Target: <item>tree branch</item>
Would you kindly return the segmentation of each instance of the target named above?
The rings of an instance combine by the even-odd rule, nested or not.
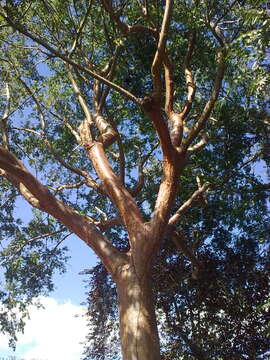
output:
[[[219,29],[216,24],[216,27],[211,29],[218,40],[220,42],[221,48],[218,52],[217,57],[217,71],[210,99],[209,99],[204,108],[199,119],[192,128],[186,141],[181,147],[181,150],[185,153],[193,141],[198,135],[200,131],[204,128],[207,121],[211,113],[218,98],[222,83],[225,71],[225,59],[227,52],[227,45]]]
[[[172,144],[168,127],[163,117],[160,105],[159,99],[154,94],[150,94],[144,98],[141,102],[141,107],[153,124],[157,132],[162,150],[163,154],[168,158],[172,158],[174,150]]]
[[[153,81],[154,92],[156,92],[160,97],[162,88],[161,83],[161,67],[164,60],[165,51],[166,45],[166,41],[169,28],[171,15],[173,6],[173,0],[166,0],[165,10],[164,13],[161,30],[159,36],[158,44],[152,65],[151,70]]]
[[[55,197],[49,192],[48,188],[41,184],[26,168],[14,155],[2,147],[0,147],[0,168],[5,171],[1,173],[16,186],[20,192],[25,189],[35,198],[39,209],[46,212],[54,217],[67,227],[71,231],[74,233],[96,252],[97,255],[101,258],[107,269],[112,275],[117,271],[117,267],[125,263],[127,258],[125,254],[119,252],[94,225],[89,218],[78,213],[78,212]],[[29,203],[33,206],[33,201]]]
[[[100,179],[102,180],[104,188],[111,199],[118,209],[123,223],[126,227],[130,235],[130,239],[134,238],[133,237],[143,225],[143,221],[138,207],[133,198],[130,194],[125,188],[122,184],[119,178],[115,175],[107,158],[104,149],[103,144],[99,142],[95,142],[89,146],[86,142],[84,145],[85,149],[87,152]]]
[[[196,200],[210,188],[211,184],[207,182],[203,185],[204,186],[199,187],[199,189],[195,191],[192,195],[176,212],[169,220],[168,225],[171,226],[176,224],[176,223],[180,218],[191,206],[195,200]]]
[[[84,113],[88,123],[90,127],[93,122],[92,115],[86,102],[83,97],[77,84],[75,80],[71,71],[70,66],[68,66],[68,72],[67,70],[69,81],[70,79],[71,84],[75,94],[76,95]]]
[[[38,132],[31,129],[19,128],[14,128],[21,130],[30,132],[38,136],[42,139],[57,161],[64,167],[80,176],[84,177],[86,185],[94,189],[98,192],[103,192],[99,186],[86,171],[76,168],[68,164],[57,152],[53,147],[50,142],[47,138],[45,134],[45,130],[46,126],[45,119],[39,100],[34,93],[22,79],[19,75],[17,77],[22,84],[33,99],[37,107],[41,122],[41,126],[43,130],[42,134]],[[78,135],[75,131],[75,136],[78,141]]]
[[[85,14],[82,19],[76,32],[76,36],[72,46],[69,52],[69,57],[71,57],[76,50],[80,38],[83,30],[89,17],[93,2],[93,0],[89,0],[89,5]]]
[[[188,47],[183,66],[184,73],[186,78],[187,90],[187,100],[185,105],[180,113],[176,113],[173,108],[174,100],[174,89],[173,72],[173,68],[169,58],[168,54],[165,54],[164,60],[165,82],[166,90],[165,111],[167,115],[172,126],[171,135],[171,140],[174,147],[177,148],[181,143],[183,135],[183,130],[185,123],[185,119],[190,111],[193,103],[195,92],[195,86],[190,68],[190,63],[193,52],[196,36],[195,31],[191,31],[189,37]]]
[[[156,37],[157,33],[156,29],[138,24],[134,25],[131,25],[127,24],[121,20],[120,15],[121,17],[121,13],[119,12],[116,13],[113,8],[111,4],[111,1],[105,0],[101,0],[102,4],[104,8],[109,14],[123,34],[127,35],[133,33],[147,33]]]
[[[116,84],[108,80],[92,70],[87,67],[77,63],[68,57],[69,56],[62,53],[57,49],[48,44],[46,41],[34,34],[29,32],[25,27],[20,24],[14,22],[6,13],[2,6],[0,4],[0,13],[10,26],[35,42],[39,44],[45,48],[57,57],[61,59],[68,64],[76,68],[107,85],[121,94],[136,104],[140,106],[140,100],[134,95],[127,90]]]
[[[107,117],[114,130],[116,131],[117,135],[116,139],[118,148],[119,150],[119,177],[122,184],[125,185],[125,170],[126,165],[125,160],[125,155],[123,146],[120,133],[114,123],[113,118],[107,106],[105,106],[105,109]]]
[[[209,137],[210,136],[206,133],[204,133],[199,141],[194,145],[188,148],[187,153],[189,155],[194,152],[198,151],[200,149],[205,145],[207,144]]]
[[[186,78],[187,92],[187,100],[185,105],[181,113],[182,118],[185,119],[190,111],[191,109],[195,94],[196,89],[192,74],[190,67],[190,64],[193,53],[194,47],[196,40],[196,34],[195,30],[191,31],[190,30],[189,38],[188,47],[183,66],[184,72]]]
[[[9,145],[8,132],[7,125],[7,121],[10,114],[10,88],[8,82],[5,83],[6,99],[6,104],[5,108],[4,113],[0,121],[0,127],[2,134],[2,143],[5,148],[8,149]]]

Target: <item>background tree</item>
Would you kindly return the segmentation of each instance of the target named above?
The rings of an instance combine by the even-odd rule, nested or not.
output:
[[[32,298],[52,288],[51,275],[56,268],[63,270],[66,255],[63,240],[71,233],[75,234],[96,252],[117,286],[123,359],[160,359],[160,350],[152,291],[152,273],[157,255],[165,253],[163,263],[169,269],[176,261],[184,262],[183,275],[190,268],[197,287],[195,291],[175,287],[175,296],[193,296],[197,307],[204,282],[211,286],[220,280],[228,291],[234,287],[227,283],[225,260],[232,253],[239,257],[241,247],[250,246],[252,262],[266,247],[267,193],[269,186],[253,170],[252,164],[262,160],[268,164],[269,122],[264,94],[267,84],[267,63],[265,59],[268,26],[267,7],[263,1],[178,1],[134,1],[129,4],[121,1],[11,1],[0,7],[2,52],[1,61],[1,80],[3,84],[0,161],[3,198],[1,219],[2,223],[2,254],[5,277],[1,299],[5,306],[1,316],[3,328],[13,334],[23,326],[11,313],[17,304],[23,311]],[[35,209],[30,224],[23,224],[13,212],[17,196],[23,196]],[[92,287],[99,294],[104,294],[102,287],[112,288],[111,297],[115,300],[115,288],[98,267]],[[216,267],[217,279],[198,278],[198,274],[207,274],[208,258],[210,267]],[[183,340],[193,320],[189,316],[189,323],[177,330]],[[201,333],[195,332],[192,338],[200,350]],[[176,248],[166,255],[172,245],[166,245],[172,238]],[[204,312],[208,305],[205,299],[198,311]],[[101,309],[96,315],[98,324],[103,315]],[[167,324],[175,324],[174,319],[168,316]],[[98,353],[105,350],[102,339]],[[264,293],[258,302],[264,301]]]

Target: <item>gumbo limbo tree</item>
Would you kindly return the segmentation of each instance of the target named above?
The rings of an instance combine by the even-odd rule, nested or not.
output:
[[[23,328],[23,319],[17,319],[14,311],[19,308],[23,315],[27,304],[36,296],[52,289],[52,275],[55,269],[63,271],[66,258],[63,240],[72,233],[94,250],[116,285],[120,323],[121,354],[125,360],[160,360],[160,347],[152,286],[153,268],[161,250],[171,248],[171,240],[187,261],[193,277],[199,279],[204,265],[197,254],[203,242],[212,243],[216,230],[225,242],[228,230],[239,233],[242,226],[247,230],[255,224],[261,224],[256,235],[256,252],[260,239],[262,250],[266,249],[266,196],[270,186],[254,172],[252,165],[261,161],[268,165],[269,126],[265,96],[268,64],[265,60],[268,26],[267,7],[263,1],[124,1],[100,0],[78,1],[39,0],[35,1],[7,1],[0,6],[1,68],[1,145],[0,150],[1,198],[1,261],[5,276],[0,294],[3,307],[1,311],[1,327],[15,338],[15,332]],[[226,214],[226,199],[242,205],[234,208],[235,221],[228,221],[217,212],[217,221],[211,211],[218,197],[223,199],[221,209]],[[33,217],[27,224],[19,219],[15,210],[17,197],[23,197],[33,208]],[[195,223],[198,230],[196,240],[186,241],[182,232],[194,232]],[[256,189],[253,201],[249,195]]]

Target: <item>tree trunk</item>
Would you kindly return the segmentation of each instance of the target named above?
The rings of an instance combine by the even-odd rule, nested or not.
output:
[[[150,274],[146,272],[142,278],[138,277],[134,266],[130,265],[124,265],[116,280],[118,292],[119,309],[120,317],[120,333],[122,349],[123,360],[160,360],[160,347],[156,320],[152,290],[152,283]]]

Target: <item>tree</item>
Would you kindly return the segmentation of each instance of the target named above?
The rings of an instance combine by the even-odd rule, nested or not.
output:
[[[4,327],[14,333],[17,324],[6,313],[19,303],[23,311],[25,303],[41,292],[52,287],[51,277],[55,268],[63,269],[65,254],[61,246],[63,239],[72,232],[93,249],[116,284],[119,305],[121,345],[124,359],[160,359],[160,349],[152,290],[152,274],[155,260],[166,239],[175,238],[184,255],[191,261],[195,272],[200,271],[201,265],[191,244],[181,241],[179,225],[190,207],[200,202],[206,204],[205,194],[211,190],[218,194],[233,176],[244,179],[246,188],[257,186],[264,189],[260,208],[265,217],[267,207],[264,195],[270,187],[253,174],[250,163],[266,158],[265,142],[258,138],[258,130],[263,129],[265,139],[269,139],[269,124],[265,118],[263,93],[267,83],[267,65],[264,60],[268,23],[265,4],[261,1],[200,2],[196,1],[134,1],[129,4],[123,1],[40,1],[10,1],[0,7],[2,52],[1,61],[2,68],[1,79],[4,89],[2,103],[0,163],[3,195],[2,234],[4,245],[11,240],[2,253],[6,279],[1,297],[6,307],[3,313]],[[13,212],[18,194],[36,209],[27,227],[19,222]],[[242,145],[232,129],[235,124],[245,127],[246,135]],[[238,182],[231,195],[236,197],[240,186]],[[223,113],[228,115],[224,130],[220,127],[224,119]],[[208,158],[208,173],[201,172]],[[226,226],[226,220],[218,218],[222,227]],[[243,221],[247,227],[248,210]],[[16,115],[19,110],[23,114],[20,120]],[[207,218],[208,224],[216,220]],[[240,121],[234,120],[241,113]],[[191,225],[186,224],[191,233]]]
[[[162,250],[158,258],[158,263],[155,267],[154,274],[154,289],[156,301],[157,317],[162,342],[161,359],[194,359],[198,360],[207,359],[267,359],[269,345],[269,321],[267,308],[269,307],[269,287],[267,263],[269,258],[268,252],[263,256],[256,251],[252,240],[244,241],[242,238],[234,248],[226,246],[223,251],[211,251],[210,246],[203,245],[199,252],[198,256],[204,269],[196,279],[191,276],[190,264],[184,260],[182,254],[177,254],[172,246]],[[103,266],[99,264],[90,271],[90,282],[86,288],[90,288],[88,303],[89,333],[85,345],[85,359],[97,360],[106,359],[119,359],[120,345],[115,338],[118,329],[117,310],[115,299],[116,295],[115,287]],[[249,247],[242,244],[250,243]]]

